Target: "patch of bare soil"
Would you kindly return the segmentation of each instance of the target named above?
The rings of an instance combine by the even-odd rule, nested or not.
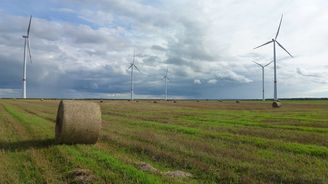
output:
[[[136,164],[140,170],[156,174],[160,174],[164,176],[176,178],[179,177],[181,178],[192,177],[192,174],[190,173],[178,170],[174,171],[169,171],[163,172],[149,164],[144,162],[139,162],[141,163],[136,163]]]
[[[152,166],[152,165],[149,164],[144,162],[139,162],[141,163],[137,163],[138,168],[143,171],[154,173],[159,173],[160,171]]]
[[[192,177],[192,173],[191,175],[190,173],[178,170],[174,171],[172,171],[162,172],[162,175],[170,177],[184,177],[184,178],[188,177]]]
[[[70,172],[66,175],[66,179],[68,180],[68,183],[73,184],[89,184],[94,182],[96,178],[92,173],[90,170],[86,169],[76,169]]]

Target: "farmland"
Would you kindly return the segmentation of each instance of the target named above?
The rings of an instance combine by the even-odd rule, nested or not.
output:
[[[328,101],[283,101],[283,108],[275,109],[271,108],[271,102],[247,101],[242,101],[238,104],[233,101],[177,101],[177,103],[162,101],[141,101],[137,102],[119,101],[105,101],[101,104],[103,123],[100,139],[96,145],[58,145],[54,143],[54,132],[56,113],[59,101],[51,100],[0,100],[0,183],[72,183],[76,182],[103,183],[328,183]],[[193,177],[173,177],[162,173],[178,170],[190,173]],[[139,167],[138,163],[147,163],[161,172],[146,171]],[[78,170],[88,176],[78,180],[79,175],[73,172]]]

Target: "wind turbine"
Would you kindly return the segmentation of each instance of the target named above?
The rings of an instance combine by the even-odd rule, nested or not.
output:
[[[165,99],[167,102],[168,98],[168,94],[167,81],[169,80],[168,75],[168,67],[166,71],[166,72],[162,79],[163,80],[165,80]]]
[[[132,63],[131,63],[129,68],[127,69],[131,69],[131,85],[130,83],[131,87],[130,85],[131,98],[130,96],[131,101],[134,100],[134,86],[133,81],[134,83],[134,78],[133,73],[134,75],[134,69],[138,70],[140,73],[140,71],[136,65],[135,64],[135,51],[134,49],[133,59]]]
[[[26,69],[27,65],[26,61],[27,53],[29,57],[31,64],[32,62],[32,60],[30,48],[30,42],[29,37],[31,24],[32,16],[30,16],[29,22],[27,30],[27,34],[22,36],[24,39],[24,58],[23,75],[23,93],[22,95],[25,100],[26,98]],[[28,53],[27,52],[28,49]]]
[[[274,70],[274,101],[273,105],[277,103],[274,103],[278,101],[277,92],[277,70],[276,65],[277,67],[276,60],[276,44],[282,48],[289,56],[293,57],[277,40],[277,38],[279,34],[282,21],[283,17],[283,15],[282,14],[279,25],[275,38],[271,38],[273,39],[259,46],[254,48],[255,49],[259,48],[268,44],[273,43],[273,54]]]
[[[266,67],[272,63],[273,61],[270,62],[264,65],[258,63],[254,61],[251,62],[253,62],[259,66],[261,67],[262,71],[262,101],[265,101],[265,88],[264,84],[265,86],[264,79],[264,75],[265,71],[264,73],[265,67]]]

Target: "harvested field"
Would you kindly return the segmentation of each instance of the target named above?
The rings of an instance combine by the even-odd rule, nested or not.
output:
[[[102,111],[103,127],[101,132],[100,139],[96,145],[57,145],[54,140],[55,134],[54,130],[57,110],[59,101],[49,100],[0,100],[0,183],[68,183],[78,181],[84,183],[305,183],[328,183],[328,101],[282,101],[283,106],[277,109],[271,108],[271,102],[249,101],[242,101],[238,104],[234,101],[179,101],[175,103],[164,101],[140,101],[136,103],[125,101],[111,101],[103,100],[100,104]],[[153,169],[142,169],[135,163],[143,163]],[[173,176],[172,171],[179,173],[188,173],[188,177],[181,177],[177,174]]]

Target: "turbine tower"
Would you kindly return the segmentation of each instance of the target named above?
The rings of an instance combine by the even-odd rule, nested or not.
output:
[[[254,61],[251,62],[253,62],[259,66],[261,67],[262,71],[262,101],[265,101],[265,85],[264,81],[265,71],[265,67],[266,67],[272,63],[274,61],[272,61],[267,64],[263,65],[258,63]]]
[[[282,21],[283,17],[283,15],[282,14],[279,25],[275,38],[271,38],[273,39],[259,46],[254,48],[255,49],[259,48],[268,44],[273,43],[273,54],[274,70],[274,102],[273,104],[278,101],[277,88],[277,75],[276,52],[276,44],[284,50],[289,56],[293,57],[277,40],[277,38],[279,34]]]
[[[26,82],[27,78],[26,75],[27,65],[26,61],[27,53],[32,64],[32,60],[30,48],[30,42],[29,37],[31,24],[32,16],[30,16],[29,22],[27,30],[27,34],[22,36],[24,39],[24,54],[23,61],[24,59],[23,70],[23,85],[22,98],[26,99]],[[28,54],[27,52],[28,49]]]
[[[135,64],[135,51],[134,49],[133,59],[132,63],[131,63],[129,68],[127,69],[131,69],[131,79],[130,88],[131,98],[130,96],[131,101],[134,100],[134,82],[133,84],[134,80],[134,75],[133,77],[134,73],[134,69],[138,70],[140,73],[140,71],[136,65]]]
[[[165,99],[167,102],[168,98],[168,88],[167,81],[169,80],[168,75],[168,68],[167,68],[166,72],[162,79],[163,80],[165,80]]]

